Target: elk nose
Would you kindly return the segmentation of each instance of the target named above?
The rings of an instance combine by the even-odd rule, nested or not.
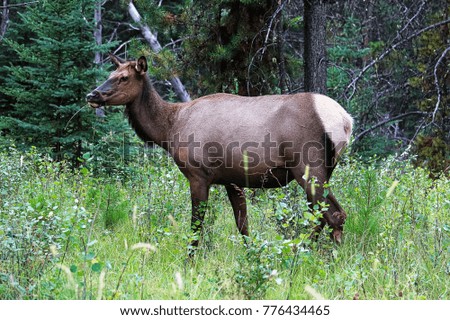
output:
[[[93,91],[86,96],[86,100],[89,101],[95,100],[99,98],[100,95],[98,91],[96,90]]]

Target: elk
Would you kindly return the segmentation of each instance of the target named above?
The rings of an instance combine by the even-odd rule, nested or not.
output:
[[[274,95],[247,97],[221,93],[209,95],[185,103],[170,103],[163,100],[155,90],[147,73],[148,65],[146,58],[142,57],[134,61],[126,61],[113,55],[109,55],[116,68],[104,83],[87,95],[87,102],[94,108],[106,105],[123,105],[130,124],[142,140],[159,145],[168,152],[189,182],[192,206],[191,228],[195,236],[191,248],[197,248],[201,234],[210,186],[214,184],[225,186],[239,232],[244,236],[249,236],[246,201],[243,190],[247,188],[275,188],[284,186],[295,179],[305,190],[310,210],[320,201],[327,204],[327,209],[320,218],[320,223],[315,229],[313,234],[318,234],[327,223],[331,228],[330,237],[337,242],[341,241],[346,214],[330,190],[325,191],[325,184],[329,181],[338,159],[349,142],[353,121],[350,115],[335,101],[323,95],[311,93],[301,93],[289,95]]]

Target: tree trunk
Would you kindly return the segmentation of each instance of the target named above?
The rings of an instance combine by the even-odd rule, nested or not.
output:
[[[283,14],[282,9],[277,18],[277,24],[276,28],[277,38],[277,44],[278,64],[279,82],[279,86],[281,93],[285,93],[289,92],[286,79],[287,72],[286,71],[286,64],[284,52],[285,41],[284,37],[283,22]]]
[[[101,1],[97,1],[95,5],[94,12],[95,29],[94,30],[94,38],[97,46],[100,46],[102,43],[102,3]],[[97,66],[101,64],[102,62],[102,56],[100,51],[96,51],[95,54],[94,62]]]
[[[327,78],[326,74],[327,70],[326,53],[326,34],[325,30],[326,24],[326,11],[325,0],[304,0],[304,11],[305,27],[304,31],[305,43],[304,51],[305,69],[305,91],[326,94],[326,82]]]
[[[140,14],[137,10],[132,1],[130,1],[128,8],[129,13],[132,18],[134,22],[138,24],[142,34],[152,50],[157,53],[162,50],[162,48],[155,35],[151,31],[148,25],[142,23]],[[181,81],[178,77],[174,76],[169,80],[176,94],[181,101],[186,102],[191,100],[189,95]]]
[[[363,35],[363,46],[364,48],[368,48],[370,47],[370,43],[376,39],[376,26],[374,22],[375,20],[373,16],[374,8],[374,3],[370,0],[366,5],[365,15],[365,19],[363,23],[362,33]],[[365,55],[362,59],[363,67],[368,63],[370,59],[370,55]]]
[[[3,4],[2,17],[0,27],[0,41],[1,41],[6,33],[9,22],[9,15],[8,0],[3,0]]]
[[[94,34],[94,38],[97,46],[100,46],[102,43],[102,0],[98,0],[95,4],[94,13],[94,19],[95,25]],[[94,63],[98,66],[100,66],[102,62],[102,55],[100,51],[96,51],[95,54]],[[105,112],[103,107],[95,108],[96,116],[101,118],[105,117]]]

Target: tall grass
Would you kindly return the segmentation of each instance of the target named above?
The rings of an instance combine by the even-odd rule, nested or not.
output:
[[[315,242],[309,242],[308,235],[317,218],[307,212],[307,204],[302,189],[294,184],[282,189],[247,192],[251,237],[244,242],[235,226],[231,208],[222,187],[216,186],[212,188],[201,246],[192,262],[187,260],[187,246],[190,236],[190,204],[188,184],[176,167],[161,151],[150,157],[143,155],[128,165],[127,177],[93,175],[95,161],[86,162],[82,168],[73,170],[63,163],[55,163],[33,151],[26,154],[12,150],[0,156],[0,298],[5,299],[312,299],[304,287],[311,286],[326,299],[450,299],[450,187],[447,179],[430,180],[425,171],[392,159],[377,163],[364,164],[356,160],[340,165],[333,176],[332,189],[348,213],[343,245],[333,245],[325,233]]]

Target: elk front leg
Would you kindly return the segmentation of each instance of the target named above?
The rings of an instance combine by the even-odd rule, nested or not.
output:
[[[317,239],[318,233],[320,233],[325,225],[325,223],[329,225],[332,229],[332,231],[330,235],[333,241],[340,244],[342,240],[343,228],[346,218],[346,214],[332,193],[330,189],[326,192],[328,193],[327,197],[324,197],[325,190],[323,187],[323,183],[317,181],[313,193],[311,186],[306,187],[307,198],[310,203],[310,210],[314,212],[314,205],[318,203],[319,201],[327,203],[329,206],[327,211],[323,212],[323,216],[320,220],[320,224],[315,229],[312,237]]]
[[[191,227],[193,234],[193,239],[190,245],[191,250],[190,255],[191,257],[198,246],[202,233],[204,218],[206,211],[209,192],[209,185],[201,181],[190,181],[191,200],[192,204],[192,210]]]
[[[331,237],[335,242],[340,243],[342,242],[343,227],[347,216],[345,212],[331,191],[330,189],[327,198],[328,202],[330,205],[329,209],[324,215],[327,222],[332,228],[333,230],[331,234]]]
[[[314,228],[312,236],[313,239],[317,239],[318,235],[327,223],[332,229],[330,236],[335,242],[340,243],[342,240],[343,228],[346,218],[346,214],[332,193],[330,189],[327,190],[327,195],[325,198],[325,190],[324,186],[327,176],[325,167],[320,168],[312,168],[310,171],[310,175],[308,181],[304,180],[302,172],[298,170],[291,170],[297,182],[305,189],[311,212],[314,212],[314,206],[319,202],[326,202],[329,206],[327,211],[323,212],[323,216],[320,220],[320,224]],[[312,183],[314,183],[314,188],[312,184]]]

